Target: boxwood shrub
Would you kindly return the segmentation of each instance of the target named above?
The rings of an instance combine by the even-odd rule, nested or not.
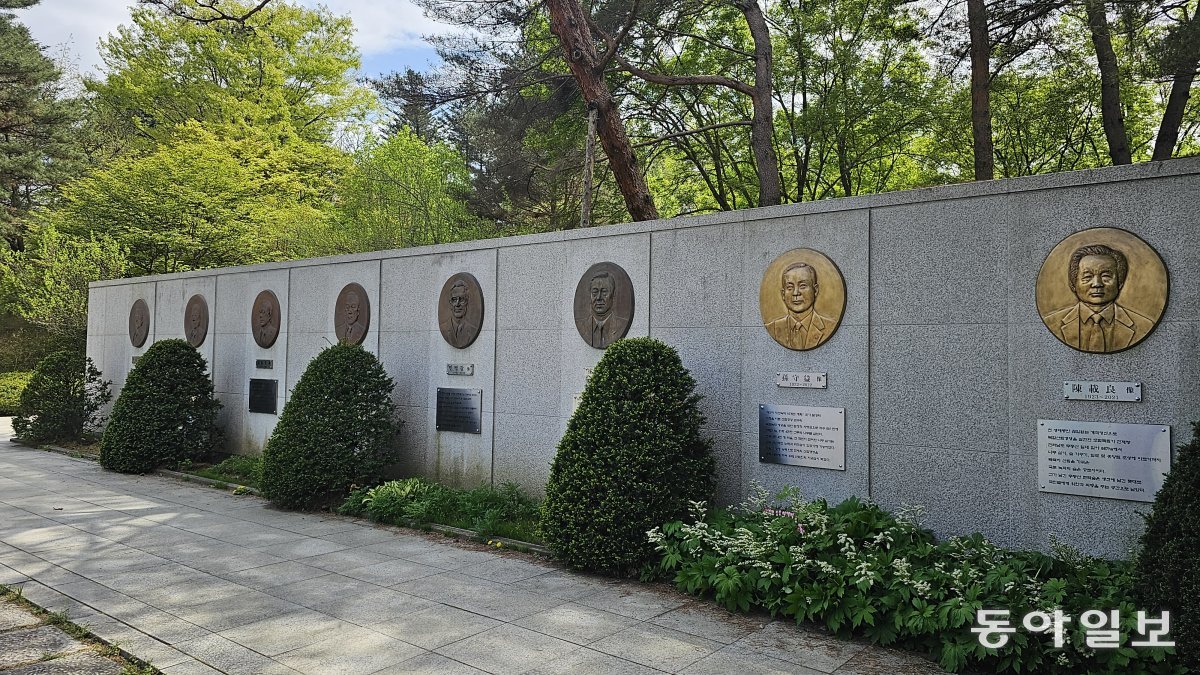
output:
[[[111,399],[110,382],[104,381],[91,359],[73,349],[51,353],[40,362],[22,393],[13,426],[17,437],[33,442],[77,441],[89,436],[101,426],[103,420],[99,413],[101,407]]]
[[[109,423],[101,438],[100,463],[104,468],[125,473],[145,473],[161,466],[173,466],[185,460],[199,461],[218,447],[220,438],[215,422],[221,403],[215,399],[205,360],[196,349],[180,338],[156,341],[139,359],[132,369],[113,407]]]
[[[1146,519],[1147,527],[1141,539],[1137,565],[1137,593],[1140,605],[1157,613],[1164,610],[1170,611],[1172,634],[1183,663],[1195,671],[1200,669],[1200,424],[1195,424],[1192,442],[1179,448],[1173,468],[1167,476]]]
[[[21,394],[32,376],[32,372],[12,372],[0,373],[0,417],[12,416],[17,414]]]
[[[645,532],[659,524],[685,515],[690,501],[710,499],[714,488],[714,461],[710,451],[711,442],[699,433],[704,418],[699,410],[694,381],[673,348],[651,337],[620,340],[609,346],[591,375],[552,464],[540,521],[541,538],[557,557],[574,567],[619,576],[634,574],[654,556],[654,548],[646,539]]]
[[[391,398],[394,383],[376,357],[359,346],[338,344],[326,348],[311,361],[296,385],[264,450],[260,489],[267,498],[283,508],[305,508],[341,504],[353,485],[370,485],[379,482],[384,466],[391,461],[393,441],[396,429],[395,408]]]

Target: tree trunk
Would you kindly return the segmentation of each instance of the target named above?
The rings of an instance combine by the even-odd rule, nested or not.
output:
[[[659,218],[658,214],[626,133],[625,127],[604,79],[586,18],[578,0],[545,0],[552,32],[557,35],[564,50],[567,63],[589,107],[597,111],[597,132],[613,171],[615,180],[624,198],[627,209],[635,222]]]
[[[741,8],[754,42],[755,70],[754,92],[751,98],[753,109],[751,133],[751,143],[759,178],[759,207],[781,204],[781,179],[773,138],[773,124],[772,75],[773,57],[770,33],[758,0],[742,0]]]
[[[973,137],[974,167],[974,180],[990,180],[994,178],[994,155],[990,106],[990,42],[987,19],[987,12],[984,0],[967,0],[971,61],[971,113]]]
[[[1124,122],[1121,102],[1118,65],[1116,56],[1112,46],[1110,29],[1107,20],[1107,10],[1105,0],[1085,0],[1084,4],[1093,44],[1096,52],[1099,71],[1101,79],[1101,107],[1103,127],[1109,147],[1109,154],[1114,165],[1131,164],[1132,158]]]
[[[1177,73],[1174,78],[1166,107],[1163,114],[1156,140],[1152,159],[1156,161],[1170,159],[1178,142],[1180,128],[1195,76],[1195,67],[1190,71]]]
[[[580,228],[590,227],[591,221],[593,178],[595,151],[597,113],[596,109],[589,109],[588,114],[588,129],[586,143],[582,182],[583,182],[583,194],[580,221]]]

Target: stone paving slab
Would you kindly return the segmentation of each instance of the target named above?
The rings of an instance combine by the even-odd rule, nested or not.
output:
[[[13,630],[0,634],[0,668],[6,668],[15,665],[38,660],[45,655],[52,655],[82,649],[84,646],[56,627],[46,625]]]
[[[380,673],[730,673],[808,673],[925,675],[942,671],[920,657],[833,638],[818,630],[756,616],[737,615],[670,589],[573,573],[540,558],[330,515],[277,512],[256,496],[231,494],[159,477],[124,476],[103,471],[96,464],[12,445],[0,434],[0,582],[18,585],[92,624],[93,631],[173,675],[221,673]]]
[[[119,675],[123,668],[114,661],[95,654],[87,653],[83,654],[74,654],[42,662],[34,663],[3,671],[4,675]]]

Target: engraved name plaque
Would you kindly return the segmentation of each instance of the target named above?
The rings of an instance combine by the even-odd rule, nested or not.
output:
[[[278,380],[272,379],[263,379],[251,378],[249,382],[249,412],[275,415],[277,412],[277,402]]]
[[[770,405],[759,405],[759,442],[760,462],[764,462],[839,470],[845,470],[844,408]]]
[[[462,364],[446,363],[446,372],[448,375],[469,376],[473,376],[474,372],[474,364]]]
[[[273,369],[273,359],[256,359],[256,369]]]
[[[1040,491],[1136,501],[1152,502],[1171,466],[1171,427],[1163,425],[1129,424],[1055,420],[1038,420],[1038,478]]]
[[[452,388],[439,387],[437,391],[435,424],[437,431],[445,431],[481,434],[482,389]]]
[[[808,388],[827,389],[827,373],[777,372],[776,384],[778,387],[793,388]]]
[[[1142,386],[1140,382],[1108,382],[1086,381],[1063,381],[1063,395],[1066,400],[1137,402],[1142,401]]]

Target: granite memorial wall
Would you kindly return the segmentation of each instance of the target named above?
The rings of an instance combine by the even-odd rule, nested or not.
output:
[[[259,453],[305,366],[322,348],[342,339],[377,354],[396,383],[395,398],[404,426],[398,442],[399,470],[461,485],[514,481],[536,494],[543,489],[558,440],[602,348],[622,336],[654,336],[676,347],[697,381],[717,461],[719,500],[738,502],[755,482],[771,489],[796,484],[808,497],[868,497],[890,508],[923,505],[926,525],[943,535],[980,530],[1001,544],[1045,548],[1051,535],[1097,555],[1123,556],[1140,530],[1142,511],[1200,413],[1200,258],[1194,196],[1200,193],[1200,158],[544,234],[96,283],[91,288],[87,352],[118,391],[137,356],[157,339],[186,338],[209,362],[231,452]]]

